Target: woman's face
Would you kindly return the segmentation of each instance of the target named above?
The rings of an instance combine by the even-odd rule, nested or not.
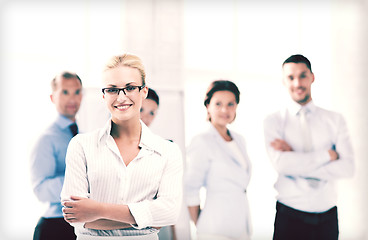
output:
[[[140,116],[142,121],[148,126],[150,126],[154,118],[155,118],[158,107],[157,103],[154,100],[146,98],[147,99],[143,100],[142,106],[140,110]]]
[[[235,96],[232,92],[228,91],[218,91],[213,94],[209,104],[207,106],[207,110],[212,124],[217,126],[226,127],[226,125],[232,122],[235,118],[237,105]]]
[[[140,73],[137,69],[129,67],[124,66],[120,66],[115,68],[104,71],[102,76],[103,80],[103,88],[109,88],[105,93],[103,97],[112,116],[112,120],[116,123],[133,119],[139,120],[140,116],[140,110],[142,103],[146,96],[148,91],[148,87],[145,87],[140,90],[133,87],[138,87],[142,85],[142,81]],[[115,91],[120,88],[127,88],[124,95],[124,91]]]

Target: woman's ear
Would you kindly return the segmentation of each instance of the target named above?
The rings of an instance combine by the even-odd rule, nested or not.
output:
[[[206,120],[210,122],[211,122],[211,117],[209,112],[207,110],[207,115]]]
[[[143,99],[146,99],[148,95],[148,87],[146,86],[141,90],[144,94],[143,93],[144,97]]]

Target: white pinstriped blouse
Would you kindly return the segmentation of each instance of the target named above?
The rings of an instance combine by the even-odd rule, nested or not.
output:
[[[71,195],[86,197],[102,202],[117,204],[127,204],[137,224],[128,229],[118,230],[96,230],[84,228],[84,223],[71,224],[76,228],[76,235],[111,236],[129,236],[150,234],[158,230],[151,228],[175,224],[179,214],[182,198],[182,179],[183,169],[182,154],[177,144],[168,141],[152,133],[150,129],[141,121],[142,131],[139,146],[141,148],[137,156],[126,167],[114,139],[110,134],[111,128],[111,118],[103,128],[87,133],[78,135],[72,139],[68,147],[66,158],[66,167],[64,184],[61,194],[62,201],[69,199]]]

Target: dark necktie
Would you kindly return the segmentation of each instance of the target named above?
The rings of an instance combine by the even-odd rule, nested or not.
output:
[[[78,127],[76,123],[74,123],[69,126],[69,127],[73,135],[73,137],[78,134]]]

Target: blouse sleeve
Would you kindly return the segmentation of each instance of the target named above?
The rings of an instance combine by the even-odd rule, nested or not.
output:
[[[198,136],[193,139],[191,143],[187,149],[187,166],[184,179],[185,193],[185,201],[188,206],[196,206],[200,205],[200,197],[199,192],[201,187],[206,185],[206,180],[207,174],[210,164],[210,160],[206,151],[206,147],[205,138]]]
[[[88,198],[89,196],[89,187],[87,175],[87,170],[86,161],[84,153],[84,150],[82,146],[78,141],[78,135],[70,141],[67,151],[66,158],[66,168],[65,173],[64,184],[61,193],[61,202],[65,201],[70,200],[70,196],[78,196]],[[71,225],[75,227],[84,225],[84,223],[72,223]]]
[[[177,144],[176,143],[168,142],[169,146],[165,155],[167,162],[160,183],[156,199],[149,199],[139,202],[128,204],[129,209],[137,224],[134,227],[141,229],[149,226],[158,227],[176,224],[182,204],[183,188],[183,169],[182,154]]]

